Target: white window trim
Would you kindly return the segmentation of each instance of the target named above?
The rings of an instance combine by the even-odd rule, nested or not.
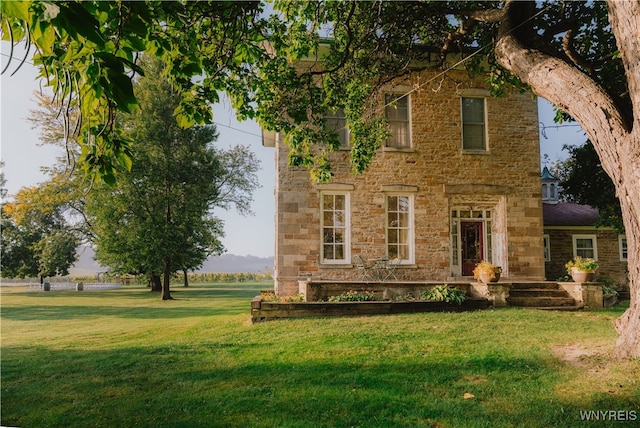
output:
[[[401,196],[408,197],[409,203],[409,223],[408,246],[409,258],[405,260],[400,260],[400,265],[411,265],[415,264],[415,233],[414,210],[414,196],[412,193],[400,192],[385,192],[385,219],[384,217],[385,225],[385,253],[388,257],[388,248],[389,244],[388,239],[388,196]]]
[[[388,145],[389,139],[385,141],[383,149],[386,151],[405,151],[413,149],[412,126],[412,101],[411,94],[406,94],[406,92],[390,91],[384,92],[385,104],[385,118],[388,122],[388,118],[386,116],[386,95],[397,96],[404,96],[407,100],[408,129],[408,147],[397,147]]]
[[[487,99],[486,96],[470,95],[466,95],[462,94],[460,98],[460,115],[461,149],[465,153],[485,154],[489,152],[488,123]],[[466,149],[464,146],[464,127],[463,104],[463,98],[474,98],[483,100],[484,129],[484,149]]]
[[[573,234],[572,237],[573,256],[576,257],[577,255],[577,239],[591,239],[593,244],[593,251],[594,255],[593,259],[598,261],[597,243],[597,239],[595,234]]]
[[[328,265],[345,265],[351,263],[351,221],[350,214],[351,210],[350,205],[350,192],[346,191],[327,190],[327,191],[320,191],[320,258],[321,264]],[[324,259],[324,195],[345,195],[345,243],[344,259]]]
[[[543,234],[544,254],[544,260],[547,262],[551,261],[551,252],[550,235],[548,234]]]
[[[619,247],[620,261],[628,261],[628,251],[627,240],[626,235],[619,235],[618,240],[619,238]],[[623,248],[623,240],[624,242],[624,247],[626,247],[627,251],[627,257],[624,257]]]

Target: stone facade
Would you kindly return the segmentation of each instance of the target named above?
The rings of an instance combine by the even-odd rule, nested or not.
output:
[[[574,257],[574,236],[591,236],[595,238],[599,267],[597,274],[601,281],[605,279],[614,281],[616,288],[627,289],[627,261],[621,259],[621,236],[610,228],[596,228],[592,226],[545,226],[544,231],[549,240],[549,256],[545,264],[546,276],[548,280],[556,280],[567,275],[565,264]]]
[[[598,260],[597,280],[620,290],[628,290],[628,264],[625,251],[626,237],[609,227],[594,227],[600,217],[597,209],[589,206],[570,202],[560,202],[559,180],[551,175],[545,166],[542,175],[543,215],[545,247],[545,267],[546,279],[554,281],[568,275],[565,264],[576,256],[590,257]]]
[[[298,279],[309,277],[324,279],[357,280],[359,275],[352,261],[355,255],[371,260],[384,256],[403,259],[396,273],[399,279],[407,281],[451,281],[469,274],[469,264],[482,258],[502,266],[504,279],[544,279],[544,256],[537,103],[535,98],[527,94],[512,94],[498,98],[490,97],[482,80],[464,81],[462,74],[456,79],[439,79],[433,88],[427,85],[409,95],[411,145],[407,148],[382,147],[366,172],[360,175],[350,173],[349,150],[334,152],[331,158],[334,176],[330,183],[319,184],[312,182],[306,169],[287,166],[288,149],[279,136],[265,134],[265,145],[275,145],[277,167],[276,188],[276,212],[275,287],[278,294],[298,293]],[[485,150],[463,150],[461,101],[464,96],[484,100]],[[389,92],[408,93],[417,83],[427,81],[436,75],[423,71],[390,88]],[[343,225],[338,239],[329,237],[331,232],[326,223],[332,221],[331,216]],[[341,261],[325,257],[337,241]],[[326,208],[333,195],[342,195],[332,200],[340,204],[340,213]],[[403,248],[390,246],[396,242],[406,244]],[[394,224],[407,227],[392,230]]]

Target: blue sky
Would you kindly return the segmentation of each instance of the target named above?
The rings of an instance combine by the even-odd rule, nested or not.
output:
[[[262,147],[259,126],[254,122],[238,123],[228,102],[222,102],[214,107],[214,117],[220,136],[217,142],[222,148],[240,144],[248,145],[262,162],[259,177],[262,187],[254,192],[253,216],[244,217],[233,211],[217,210],[216,214],[225,221],[226,236],[223,242],[229,253],[262,257],[274,256],[274,185],[275,181],[274,158],[274,149]],[[0,157],[5,163],[4,171],[9,195],[13,194],[24,186],[32,186],[47,179],[40,171],[40,167],[51,165],[57,154],[58,148],[39,145],[39,131],[31,129],[27,118],[29,110],[37,107],[32,93],[40,88],[39,82],[35,80],[36,70],[31,64],[26,63],[14,76],[8,76],[14,68],[0,77],[1,107]],[[553,112],[550,104],[543,99],[539,99],[539,120],[545,127],[540,137],[542,155],[547,154],[552,161],[565,157],[561,149],[564,144],[581,144],[587,139],[579,126],[556,127],[553,121]],[[6,51],[6,43],[2,42],[2,53]],[[3,54],[2,65],[7,60]]]

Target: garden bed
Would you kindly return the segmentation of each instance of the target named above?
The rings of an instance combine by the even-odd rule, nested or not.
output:
[[[353,316],[426,312],[456,312],[485,309],[492,305],[487,299],[467,299],[460,305],[452,303],[431,301],[370,301],[348,302],[269,302],[263,301],[263,296],[256,296],[251,303],[252,323],[285,318],[343,316]]]
[[[299,292],[304,295],[307,302],[326,301],[332,296],[336,296],[349,291],[364,292],[373,292],[378,300],[382,301],[403,299],[406,295],[420,296],[423,292],[432,288],[437,285],[442,284],[442,282],[432,281],[390,281],[386,282],[376,281],[355,281],[321,280],[312,279],[314,280],[303,280],[299,281]],[[471,287],[470,283],[464,282],[459,283],[450,283],[449,285],[458,289],[468,296],[472,296]]]

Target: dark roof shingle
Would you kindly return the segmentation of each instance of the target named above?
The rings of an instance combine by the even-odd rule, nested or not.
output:
[[[594,226],[598,219],[599,213],[597,209],[590,206],[573,203],[560,203],[556,204],[543,204],[543,222],[545,226]]]

